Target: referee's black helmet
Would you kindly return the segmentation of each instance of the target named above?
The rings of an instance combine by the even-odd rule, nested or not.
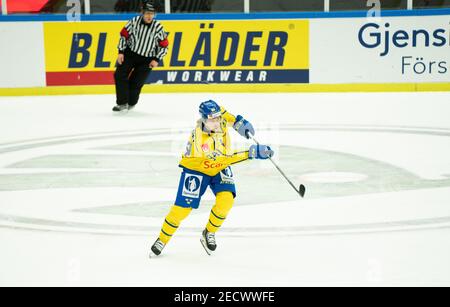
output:
[[[143,7],[143,11],[146,12],[154,12],[156,11],[154,7],[151,3],[144,3]]]

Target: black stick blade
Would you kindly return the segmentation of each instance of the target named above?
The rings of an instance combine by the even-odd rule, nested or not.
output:
[[[300,185],[299,189],[299,193],[302,198],[305,196],[306,191],[306,187],[304,185]]]

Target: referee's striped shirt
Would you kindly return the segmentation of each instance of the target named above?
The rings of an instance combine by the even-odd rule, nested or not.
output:
[[[168,53],[167,47],[168,43],[166,34],[161,23],[154,19],[150,24],[145,24],[142,16],[136,16],[128,22],[121,32],[121,36],[118,47],[119,53],[123,53],[128,48],[133,52],[145,57],[154,58],[159,61]]]

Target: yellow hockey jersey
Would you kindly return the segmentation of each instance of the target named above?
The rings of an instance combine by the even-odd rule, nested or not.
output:
[[[247,160],[249,156],[248,151],[233,151],[231,148],[231,141],[228,132],[228,128],[233,126],[236,121],[236,117],[228,112],[221,106],[222,117],[221,124],[221,131],[212,133],[204,131],[202,120],[199,120],[188,141],[185,153],[184,153],[180,162],[180,167],[199,172],[209,176],[214,176],[224,169],[233,164]]]

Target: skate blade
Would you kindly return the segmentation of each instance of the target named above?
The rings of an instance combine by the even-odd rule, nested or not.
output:
[[[117,111],[113,111],[113,114],[120,115],[125,115],[129,112],[128,109],[123,109],[125,110]]]
[[[150,259],[159,257],[159,255],[160,257],[162,253],[161,252],[158,256],[151,248],[149,252],[149,257]]]
[[[212,253],[212,251],[208,249],[206,242],[207,241],[202,238],[204,237],[200,238],[200,241],[206,252],[210,257]]]
[[[149,259],[154,259],[160,257],[160,255],[157,255],[151,251],[150,251],[149,255]]]

